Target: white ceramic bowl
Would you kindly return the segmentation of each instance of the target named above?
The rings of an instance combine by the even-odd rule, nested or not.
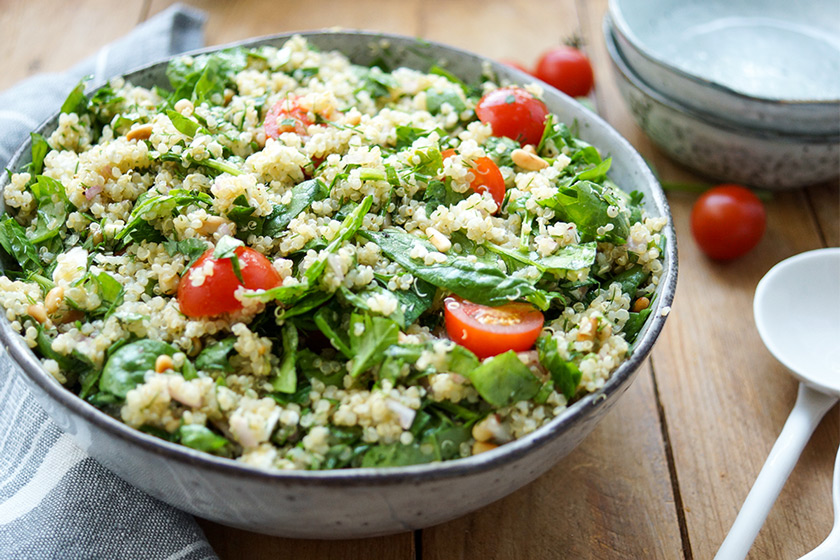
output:
[[[455,518],[500,498],[538,477],[574,448],[585,437],[625,391],[659,335],[674,294],[677,270],[676,244],[667,203],[660,186],[641,157],[620,135],[593,113],[554,89],[544,93],[549,108],[567,122],[577,121],[581,137],[612,157],[611,177],[620,185],[643,192],[649,214],[669,218],[663,273],[650,318],[634,344],[631,358],[617,369],[602,389],[571,405],[566,412],[532,434],[481,455],[443,463],[389,468],[366,468],[331,471],[268,472],[168,442],[133,429],[103,413],[62,387],[48,374],[20,336],[13,331],[5,317],[0,321],[0,336],[9,353],[0,355],[0,367],[17,367],[42,406],[61,428],[74,436],[79,445],[108,468],[138,488],[183,510],[224,524],[273,535],[306,538],[341,538],[373,536],[415,529]],[[432,63],[445,63],[448,69],[468,82],[480,80],[484,68],[489,68],[502,78],[521,82],[527,75],[503,65],[457,49],[411,38],[358,32],[317,32],[301,34],[321,50],[340,50],[357,63],[366,64],[383,55],[390,63],[427,70]],[[126,78],[137,85],[165,84],[165,61],[128,74]],[[238,43],[244,46],[281,45],[288,34]],[[15,155],[9,168],[18,169],[29,160],[28,142]],[[39,128],[44,135],[55,129],[57,116]],[[0,179],[0,189],[9,183],[5,172]]]
[[[768,131],[816,135],[840,135],[840,7],[835,0],[811,0],[793,3],[788,0],[766,0],[758,3],[741,0],[610,0],[609,11],[613,24],[615,38],[628,66],[653,89],[693,109],[742,126]]]
[[[660,149],[675,160],[710,178],[770,189],[791,189],[829,180],[840,175],[840,135],[813,135],[760,131],[702,113],[662,94],[647,83],[631,69],[618,45],[609,16],[604,19],[604,37],[613,65],[619,89],[636,121],[643,130]]]

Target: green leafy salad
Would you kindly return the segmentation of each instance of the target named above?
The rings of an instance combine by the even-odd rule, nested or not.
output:
[[[540,428],[582,396],[598,390],[626,358],[649,313],[662,270],[665,219],[646,216],[641,195],[609,179],[610,160],[575,135],[575,126],[548,112],[537,85],[466,84],[441,67],[414,69],[354,65],[341,53],[320,51],[296,36],[279,48],[237,49],[173,60],[167,68],[168,87],[147,89],[117,78],[88,97],[81,83],[63,104],[56,129],[46,136],[32,133],[32,161],[9,177],[0,234],[5,270],[0,279],[0,300],[7,317],[56,380],[88,402],[133,427],[169,441],[267,469],[319,469],[396,466],[454,459],[488,451]]]

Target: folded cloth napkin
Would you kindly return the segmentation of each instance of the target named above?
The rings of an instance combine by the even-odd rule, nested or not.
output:
[[[173,559],[185,560],[217,558],[194,519],[134,488],[101,466],[75,445],[71,437],[61,432],[31,396],[9,356],[0,349],[0,558],[29,559]],[[32,129],[59,107],[66,96],[83,76],[92,75],[96,83],[151,61],[202,46],[204,15],[199,11],[176,5],[137,27],[126,37],[102,49],[98,54],[64,74],[41,75],[31,78],[0,94],[0,170]]]

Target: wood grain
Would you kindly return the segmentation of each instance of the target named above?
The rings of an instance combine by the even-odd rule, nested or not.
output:
[[[0,75],[0,90],[5,89],[24,78],[35,73],[63,71],[96,52],[101,47],[126,34],[141,21],[144,5],[141,0],[125,0],[118,5],[108,0],[81,0],[70,2],[36,2],[24,0],[0,0],[0,27],[3,43],[3,71]]]

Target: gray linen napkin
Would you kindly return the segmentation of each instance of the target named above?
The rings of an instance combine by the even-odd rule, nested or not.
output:
[[[0,558],[31,559],[144,559],[193,560],[217,557],[193,518],[137,490],[105,469],[76,446],[69,435],[62,433],[31,396],[7,354],[0,349]],[[0,94],[0,168],[4,167],[10,157],[32,129],[57,109],[82,76],[92,74],[96,83],[145,63],[203,45],[204,14],[176,4],[137,27],[126,37],[104,48],[96,55],[65,73],[35,76]]]

